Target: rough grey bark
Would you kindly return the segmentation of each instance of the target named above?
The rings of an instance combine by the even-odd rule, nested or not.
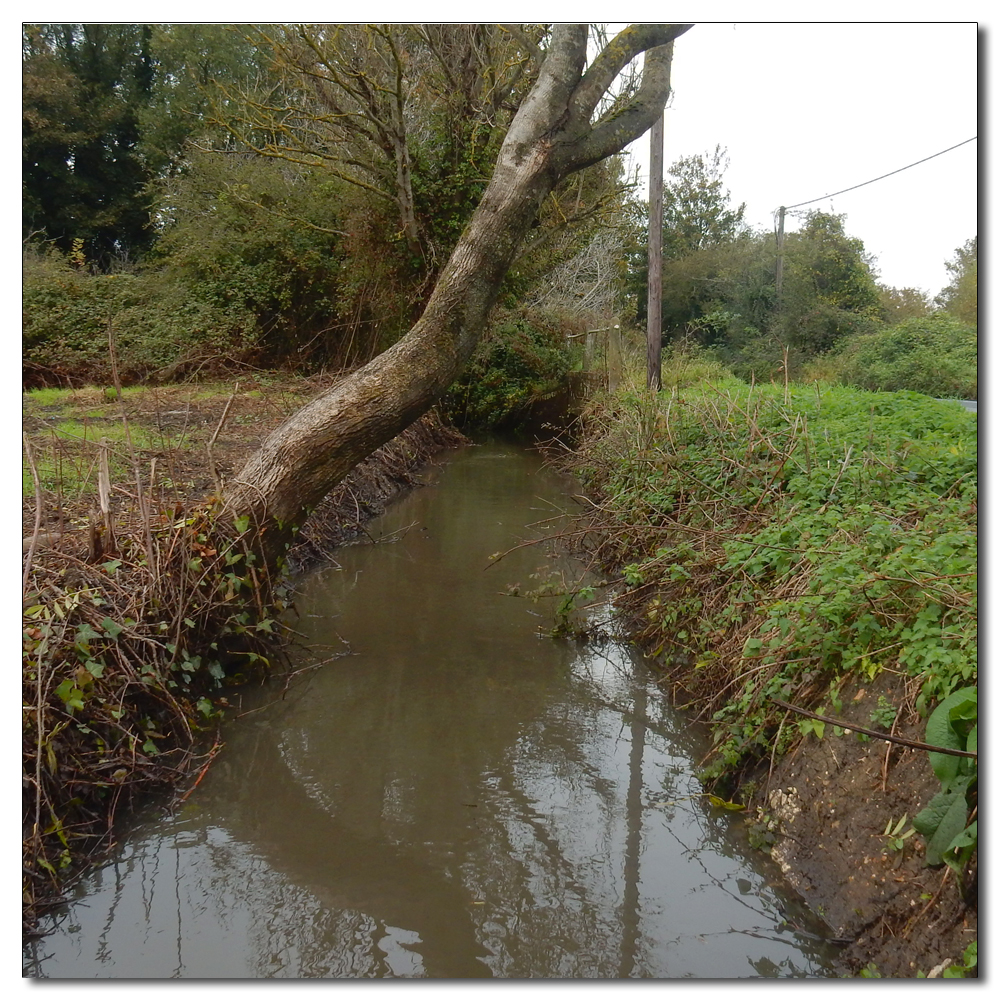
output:
[[[536,82],[519,109],[504,140],[489,186],[440,276],[422,317],[398,343],[296,413],[272,433],[227,487],[223,502],[230,515],[249,517],[268,563],[281,557],[295,529],[322,498],[363,458],[415,421],[458,376],[474,350],[502,282],[543,201],[564,177],[619,151],[647,131],[662,112],[669,94],[671,41],[690,28],[687,24],[632,25],[614,37],[585,72],[588,33],[586,25],[555,26]],[[631,100],[609,117],[592,122],[595,108],[620,71],[639,53],[645,53],[641,84]]]

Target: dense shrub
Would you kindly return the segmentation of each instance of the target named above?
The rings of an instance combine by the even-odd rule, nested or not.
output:
[[[844,384],[876,391],[910,390],[937,397],[976,399],[978,394],[977,359],[977,330],[946,314],[938,313],[927,317],[915,317],[874,333],[852,339],[838,355],[839,380]]]
[[[244,311],[255,317],[259,350],[268,363],[325,364],[338,354],[345,327],[341,313],[354,311],[353,295],[344,288],[345,247],[355,229],[345,218],[347,207],[341,186],[318,171],[243,155],[230,157],[204,153],[193,156],[184,174],[166,183],[163,199],[170,206],[156,251],[156,263],[169,283],[182,286],[191,295],[215,309]]]
[[[114,330],[120,375],[125,380],[169,376],[217,361],[250,361],[275,367],[290,363],[300,370],[357,365],[390,345],[412,324],[418,299],[386,239],[390,224],[320,172],[251,158],[193,154],[181,175],[164,180],[159,240],[137,269],[121,274],[94,274],[83,254],[65,256],[51,249],[27,252],[24,264],[24,361],[28,385],[109,381],[108,329]]]
[[[532,406],[564,389],[574,360],[561,328],[541,314],[530,315],[507,314],[496,321],[482,338],[464,373],[449,389],[444,399],[444,406],[453,420],[463,428],[491,429],[505,427],[515,427],[529,415]]]
[[[215,358],[236,359],[245,353],[256,337],[256,317],[235,304],[224,306],[206,301],[155,274],[89,274],[57,252],[28,252],[24,255],[22,295],[24,380],[27,385],[108,383],[113,379],[108,335],[113,335],[119,375],[124,382],[171,373],[182,362]]]

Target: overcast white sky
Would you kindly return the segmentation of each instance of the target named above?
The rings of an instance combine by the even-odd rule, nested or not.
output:
[[[772,231],[774,210],[850,187],[927,157],[977,135],[977,27],[975,23],[698,23],[676,42],[672,76],[674,94],[665,119],[665,169],[678,158],[712,150],[717,143],[727,147],[731,164],[725,179],[735,203],[746,201],[748,222]],[[949,280],[943,263],[977,231],[977,141],[861,189],[803,207],[846,214],[846,232],[863,240],[867,250],[877,256],[881,282],[896,287],[918,287],[935,295]],[[649,135],[631,147],[648,175]],[[797,219],[788,218],[785,230],[797,228]]]

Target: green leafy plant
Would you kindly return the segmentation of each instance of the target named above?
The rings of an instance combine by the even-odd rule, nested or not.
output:
[[[703,719],[713,722],[714,756],[702,772],[706,780],[725,781],[751,760],[780,753],[802,734],[829,735],[831,728],[813,720],[782,722],[771,698],[807,706],[825,703],[842,716],[841,691],[854,684],[869,685],[884,671],[918,679],[918,711],[977,681],[977,431],[975,418],[954,405],[909,392],[873,393],[842,387],[749,385],[714,377],[654,397],[627,391],[595,403],[594,429],[581,454],[582,476],[600,502],[601,556],[618,571],[623,590],[617,600],[640,642],[692,665],[685,677]],[[872,715],[876,723],[891,728],[897,708],[884,697]]]
[[[978,823],[974,818],[970,823],[971,797],[975,794],[978,776],[976,759],[931,752],[929,757],[932,768],[942,787],[926,808],[914,818],[914,826],[926,838],[926,860],[928,865],[947,864],[959,875],[978,846]],[[978,746],[978,692],[976,687],[965,687],[956,691],[940,703],[928,719],[925,740],[933,745],[976,753]]]
[[[561,330],[537,313],[529,316],[513,314],[506,316],[484,335],[463,375],[450,387],[443,400],[447,413],[460,427],[481,429],[514,428],[528,416],[533,405],[556,394],[566,386],[568,373],[573,369],[573,357]]]
[[[885,696],[880,694],[878,698],[878,706],[870,713],[870,718],[873,723],[887,729],[891,728],[896,719],[898,711],[897,707],[890,702]]]
[[[887,823],[886,828],[882,836],[886,841],[887,847],[894,852],[900,852],[904,850],[908,839],[915,834],[916,830],[912,827],[904,831],[908,818],[905,813],[894,826],[891,818]]]

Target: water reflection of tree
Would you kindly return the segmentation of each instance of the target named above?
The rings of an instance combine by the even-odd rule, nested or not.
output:
[[[536,638],[529,604],[497,595],[508,581],[527,582],[540,557],[528,549],[504,559],[504,578],[482,572],[490,555],[516,541],[535,493],[548,489],[536,468],[479,453],[448,468],[449,489],[418,492],[394,515],[401,524],[417,523],[404,540],[371,553],[346,551],[328,590],[303,600],[303,611],[336,615],[332,625],[357,654],[314,672],[281,703],[232,729],[227,750],[208,774],[197,800],[228,838],[214,847],[211,893],[240,899],[251,913],[252,959],[260,975],[377,976],[398,974],[405,958],[417,973],[431,976],[542,975],[572,978],[649,975],[650,956],[644,955],[640,858],[649,806],[644,754],[650,739],[670,745],[677,786],[695,781],[679,762],[696,756],[697,734],[670,721],[642,684],[628,679],[633,667],[614,645],[585,663],[576,644]],[[685,858],[701,865],[708,881],[733,895],[732,887],[710,873],[699,852],[672,832]],[[714,832],[703,810],[684,814],[700,836]],[[762,927],[774,918],[766,906],[754,910]],[[374,530],[392,531],[392,518]],[[394,928],[416,933],[405,941]]]

